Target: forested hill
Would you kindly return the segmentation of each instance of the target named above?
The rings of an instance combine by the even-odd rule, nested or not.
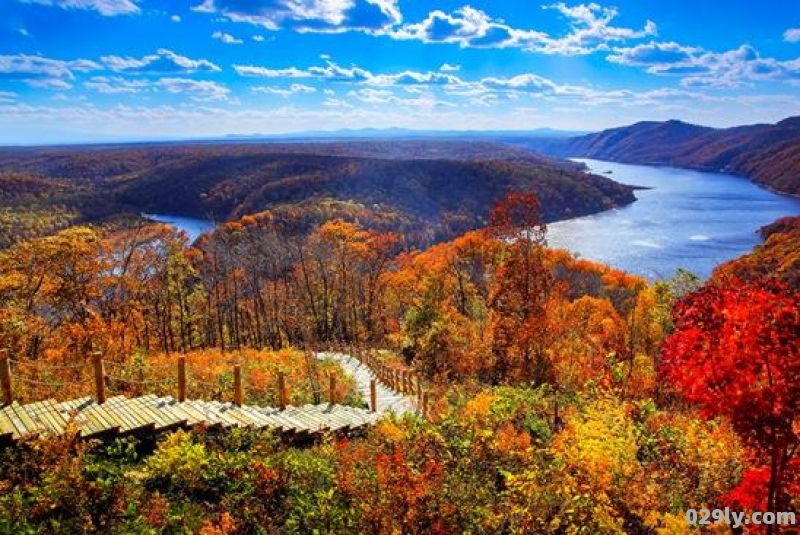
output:
[[[705,171],[722,171],[747,177],[755,182],[781,192],[800,196],[800,116],[786,119],[776,124],[761,124],[722,129],[709,128],[676,121],[658,122],[641,122],[633,125],[568,139],[532,139],[525,141],[525,146],[559,157],[584,157],[628,163],[684,167]]]
[[[631,188],[602,177],[585,174],[574,164],[557,162],[523,149],[488,143],[440,142],[367,142],[346,144],[144,146],[85,149],[34,149],[0,152],[0,171],[40,174],[60,183],[93,184],[93,193],[131,211],[167,213],[226,220],[266,211],[305,232],[318,223],[339,216],[376,229],[399,231],[420,245],[450,238],[483,225],[493,203],[511,190],[534,191],[541,201],[545,219],[554,220],[595,213],[635,201]]]

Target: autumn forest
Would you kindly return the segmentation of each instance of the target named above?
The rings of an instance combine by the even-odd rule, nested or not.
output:
[[[0,533],[219,534],[280,533],[486,533],[671,535],[733,532],[726,526],[690,526],[686,510],[797,511],[800,503],[800,218],[785,218],[761,230],[765,241],[747,255],[719,266],[707,282],[683,270],[655,283],[547,246],[547,223],[633,203],[633,188],[584,172],[578,165],[491,142],[360,142],[299,145],[182,145],[0,151],[0,346],[11,363],[15,399],[21,402],[92,396],[91,358],[100,353],[107,364],[106,388],[122,396],[174,392],[176,359],[182,355],[192,370],[191,396],[208,399],[230,397],[232,363],[245,366],[247,403],[275,406],[275,377],[286,374],[293,404],[319,403],[319,377],[335,376],[340,404],[366,405],[348,373],[336,361],[308,359],[316,351],[366,352],[379,362],[418,373],[431,397],[426,415],[389,416],[363,433],[328,434],[303,443],[289,443],[269,431],[196,429],[103,441],[85,441],[75,434],[0,444]],[[221,224],[192,243],[177,229],[141,217],[149,210],[212,218]],[[794,533],[780,526],[750,526],[736,533]]]

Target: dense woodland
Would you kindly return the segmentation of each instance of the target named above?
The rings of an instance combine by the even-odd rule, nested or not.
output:
[[[69,225],[84,223],[124,229],[142,212],[178,214],[221,221],[235,220],[252,213],[278,219],[299,233],[309,234],[322,222],[340,218],[372,230],[396,232],[403,237],[404,247],[422,247],[484,226],[493,203],[510,190],[534,191],[541,200],[546,221],[591,214],[635,201],[631,188],[599,176],[587,175],[575,164],[547,159],[527,150],[499,144],[472,142],[385,142],[215,145],[156,145],[113,147],[0,149],[0,249],[25,238],[48,235]]]
[[[712,172],[725,172],[747,177],[757,183],[777,191],[800,196],[800,117],[791,117],[774,124],[760,124],[723,129],[704,127],[678,121],[656,122],[641,122],[633,125],[568,139],[518,139],[517,143],[557,156],[585,157],[637,164],[677,166]]]
[[[796,218],[764,230],[768,240],[751,254],[721,267],[705,285],[685,271],[656,284],[548,247],[540,200],[530,192],[512,192],[495,203],[482,226],[426,248],[411,249],[396,230],[359,224],[358,218],[333,218],[308,227],[289,224],[269,209],[229,221],[193,245],[169,226],[146,224],[129,228],[77,225],[43,237],[21,240],[0,254],[0,343],[36,381],[23,394],[32,397],[73,395],[71,369],[99,350],[111,364],[129,370],[172,363],[176,354],[189,354],[195,371],[209,380],[233,359],[246,360],[266,384],[277,368],[303,370],[300,348],[351,345],[383,349],[382,358],[416,368],[434,393],[430,419],[389,419],[362,437],[330,437],[306,448],[289,447],[265,432],[185,433],[105,444],[80,443],[71,438],[31,442],[0,450],[0,533],[410,533],[675,534],[700,532],[685,522],[686,508],[797,511],[800,495],[799,426],[800,418],[800,297],[796,279],[800,237]],[[19,189],[37,191],[41,183],[22,181]],[[778,529],[749,527],[749,533],[779,533]],[[345,161],[347,168],[374,163]]]

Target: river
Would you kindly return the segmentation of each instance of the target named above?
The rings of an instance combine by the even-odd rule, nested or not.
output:
[[[614,163],[580,158],[594,174],[604,174],[615,181],[653,189],[635,191],[637,201],[631,205],[594,215],[554,223],[548,226],[547,240],[550,246],[567,249],[587,259],[599,261],[652,280],[671,277],[678,268],[684,268],[705,279],[718,264],[745,254],[761,241],[757,229],[780,217],[800,214],[800,200],[768,191],[741,177],[666,167],[655,167]]]
[[[153,221],[164,223],[171,225],[177,229],[183,231],[187,234],[190,243],[194,243],[201,234],[212,231],[215,227],[214,223],[208,220],[188,217],[164,214],[150,214],[144,213],[142,216]]]

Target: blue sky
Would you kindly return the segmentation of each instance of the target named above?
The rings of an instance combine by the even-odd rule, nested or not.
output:
[[[0,144],[17,144],[203,137],[229,134],[278,133],[347,128],[486,129],[524,130],[545,127],[586,130],[616,126],[642,120],[678,119],[715,126],[774,121],[800,113],[800,3],[796,0],[734,0],[725,2],[641,0],[621,0],[599,3],[462,0],[0,0]]]

